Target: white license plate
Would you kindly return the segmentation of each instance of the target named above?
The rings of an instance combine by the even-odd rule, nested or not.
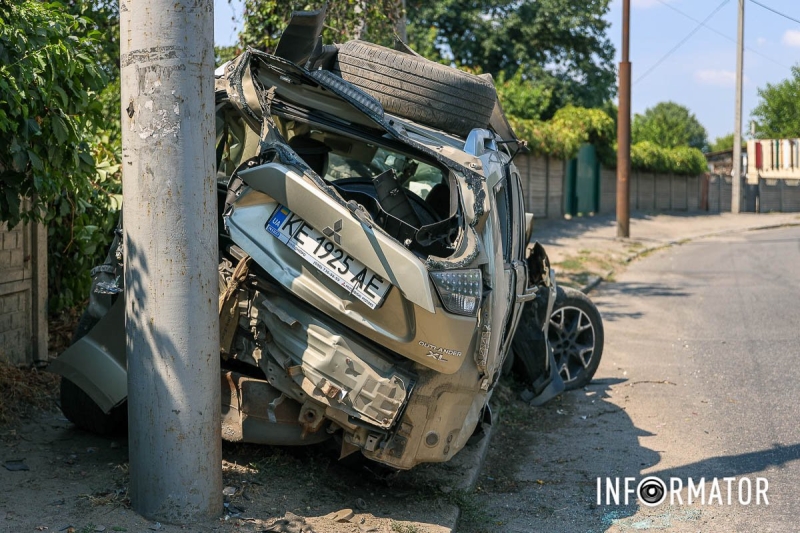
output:
[[[380,306],[392,285],[370,269],[341,249],[321,233],[313,228],[286,207],[279,205],[273,213],[266,225],[267,231],[284,243],[291,249],[370,308],[374,309]]]

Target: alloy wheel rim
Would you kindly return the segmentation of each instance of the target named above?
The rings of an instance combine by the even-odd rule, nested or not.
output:
[[[595,348],[595,331],[591,320],[587,314],[579,308],[571,306],[566,306],[557,309],[551,314],[548,338],[553,350],[556,367],[564,382],[568,384],[577,380],[587,371],[593,360]]]

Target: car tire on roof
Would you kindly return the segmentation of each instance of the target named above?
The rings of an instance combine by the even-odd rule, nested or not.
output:
[[[334,72],[380,101],[385,111],[465,138],[473,128],[487,128],[495,105],[496,93],[493,84],[487,79],[407,53],[401,52],[363,41],[350,41],[338,46],[338,56],[334,68]]]

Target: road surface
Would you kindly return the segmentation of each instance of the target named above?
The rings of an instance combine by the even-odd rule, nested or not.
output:
[[[523,532],[534,531],[797,531],[800,520],[800,248],[800,227],[750,232],[695,241],[660,252],[633,263],[614,283],[605,283],[593,296],[605,318],[606,350],[595,381],[584,390],[571,393],[532,414],[528,424],[520,422],[520,409],[513,409],[482,475],[473,513],[459,530]],[[664,503],[650,508],[629,497],[629,505],[615,504],[613,489],[606,502],[606,479],[632,477],[631,489],[648,474],[682,486],[670,506],[670,491]],[[692,505],[688,503],[688,477],[696,484]],[[597,501],[597,478],[602,477],[600,506]],[[702,477],[705,504],[698,493]]]

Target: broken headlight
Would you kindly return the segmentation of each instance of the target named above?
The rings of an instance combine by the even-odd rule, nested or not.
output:
[[[445,309],[454,314],[470,316],[476,316],[482,298],[482,278],[480,269],[462,269],[458,270],[451,270],[430,272],[430,276],[436,288]]]

